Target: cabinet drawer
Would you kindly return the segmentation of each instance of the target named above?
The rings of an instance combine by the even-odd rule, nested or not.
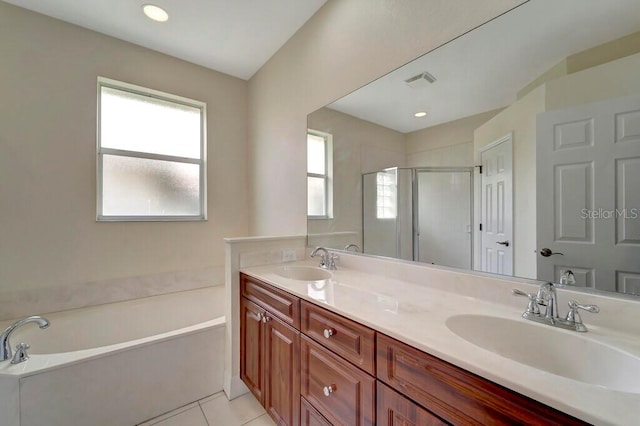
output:
[[[305,301],[301,301],[301,331],[322,345],[371,374],[375,376],[375,332],[364,326]]]
[[[396,390],[410,398],[444,420],[454,424],[477,425],[503,425],[526,424],[565,425],[586,424],[579,420],[450,364],[414,348],[378,333],[377,338],[377,372],[378,378]]]
[[[301,426],[333,426],[307,401],[301,397]]]
[[[446,426],[447,424],[440,419],[410,400],[401,395],[379,381],[377,383],[377,426]]]
[[[302,336],[301,343],[301,395],[333,425],[360,426],[375,424],[375,379],[359,369],[353,366],[305,336]]]
[[[272,314],[288,324],[298,329],[300,326],[300,301],[297,297],[254,278],[242,274],[240,275],[241,295],[266,309]]]

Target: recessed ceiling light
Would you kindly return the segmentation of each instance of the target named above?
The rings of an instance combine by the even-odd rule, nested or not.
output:
[[[163,9],[158,6],[151,4],[143,5],[143,11],[147,17],[155,21],[160,22],[166,22],[169,18],[168,13]]]
[[[414,115],[414,117],[419,118],[425,117],[427,114],[428,113],[423,111],[421,112],[416,112]]]

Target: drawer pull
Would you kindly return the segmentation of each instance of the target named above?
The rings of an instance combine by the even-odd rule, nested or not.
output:
[[[261,322],[263,318],[263,314],[262,312],[258,312],[256,315],[256,318],[257,322]]]
[[[331,328],[326,328],[328,329],[324,329],[323,333],[324,337],[328,339],[335,334],[335,330]]]
[[[323,388],[323,392],[326,397],[329,397],[335,390],[335,385],[328,385],[330,386],[326,386]]]
[[[272,319],[265,314],[264,316],[263,314],[262,321],[264,323],[266,323]]]

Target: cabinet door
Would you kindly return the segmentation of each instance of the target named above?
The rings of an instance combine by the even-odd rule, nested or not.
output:
[[[265,328],[265,340],[264,365],[266,373],[264,407],[273,419],[280,425],[298,426],[300,421],[300,333],[275,317],[268,311],[264,320]]]
[[[447,424],[426,410],[380,382],[377,382],[377,426],[446,426]]]
[[[263,392],[264,388],[263,351],[264,339],[264,328],[262,320],[265,310],[241,296],[240,306],[241,310],[240,323],[240,374],[243,381],[258,400],[264,405],[264,396]]]

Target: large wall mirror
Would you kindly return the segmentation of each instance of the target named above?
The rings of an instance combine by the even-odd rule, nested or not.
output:
[[[460,268],[548,281],[640,296],[640,0],[532,0],[309,115],[309,197],[308,244]]]

